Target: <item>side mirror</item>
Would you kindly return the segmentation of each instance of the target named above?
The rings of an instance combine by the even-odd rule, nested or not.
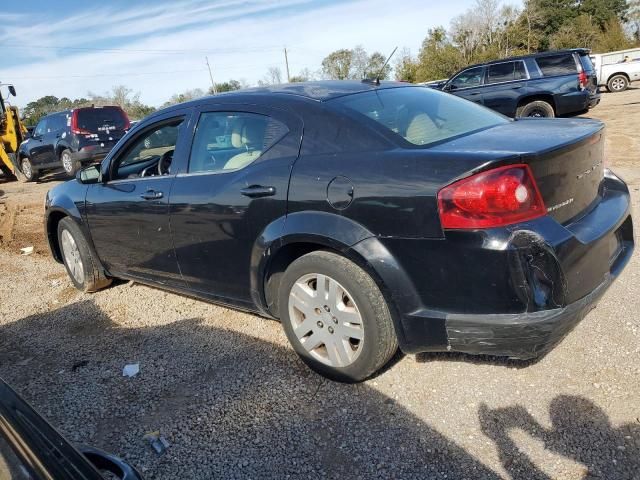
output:
[[[448,92],[455,89],[456,88],[453,84],[447,83],[442,88],[442,90]]]
[[[13,85],[9,85],[8,88],[10,94],[15,97],[16,95],[16,91],[14,86]]]
[[[84,184],[97,184],[100,180],[100,171],[97,165],[92,165],[87,167],[83,168],[76,173],[76,179],[79,183]]]

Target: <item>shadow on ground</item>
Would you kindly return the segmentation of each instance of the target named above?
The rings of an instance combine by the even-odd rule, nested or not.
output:
[[[552,401],[550,407],[551,428],[547,429],[536,421],[523,406],[517,406],[491,410],[485,404],[480,407],[479,417],[483,433],[496,443],[502,464],[513,480],[523,480],[552,479],[532,462],[525,453],[521,452],[509,435],[509,430],[520,429],[533,438],[544,442],[545,448],[549,451],[563,456],[581,464],[586,467],[585,478],[598,478],[622,480],[640,479],[640,423],[630,423],[617,428],[613,427],[604,411],[588,399],[577,396],[560,395]]]
[[[347,385],[328,382],[307,369],[289,349],[247,335],[209,326],[198,318],[144,328],[128,328],[112,320],[91,301],[83,301],[49,312],[37,314],[0,327],[0,374],[72,441],[87,443],[121,455],[144,470],[147,478],[425,478],[474,479],[500,478],[496,473],[393,400],[364,384]],[[516,426],[548,442],[548,448],[581,462],[596,473],[602,469],[610,454],[620,453],[616,448],[624,429],[613,430],[603,412],[583,399],[559,396],[552,409],[576,409],[575,423],[559,425],[547,432],[521,407],[491,411],[483,406],[479,415],[485,433],[495,441],[505,468],[517,478],[544,478],[533,463],[520,462],[516,445],[509,441],[508,430]],[[172,444],[165,454],[158,457],[142,439],[144,434],[158,429]],[[582,453],[584,431],[589,429],[601,445],[589,447],[603,454],[602,462],[592,453]],[[123,365],[139,361],[141,374],[134,378],[122,378]],[[633,460],[630,449],[627,456],[617,458],[628,467]]]

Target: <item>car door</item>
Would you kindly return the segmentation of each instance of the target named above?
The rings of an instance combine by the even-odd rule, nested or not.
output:
[[[30,160],[33,165],[42,165],[48,163],[53,149],[52,145],[45,143],[47,137],[48,127],[51,117],[44,117],[37,124],[32,137],[28,141],[28,147],[27,152]]]
[[[444,90],[455,95],[480,104],[483,104],[482,93],[484,78],[484,66],[479,66],[470,68],[461,72],[453,78],[445,85]]]
[[[122,145],[105,159],[102,166],[102,182],[89,186],[86,198],[86,206],[89,228],[98,256],[111,274],[151,281],[165,285],[180,287],[184,286],[178,267],[171,237],[168,206],[168,201],[172,185],[188,151],[187,127],[192,112],[188,109],[174,111],[155,118],[140,128]],[[165,165],[159,171],[158,163]]]
[[[519,100],[526,94],[528,74],[524,62],[521,60],[491,64],[487,66],[486,71],[485,85],[482,91],[482,98],[485,106],[505,115],[513,117],[514,118]]]
[[[289,178],[292,166],[298,156],[302,132],[302,121],[292,113],[279,109],[255,106],[226,105],[202,107],[199,112],[187,171],[178,175],[171,193],[170,203],[172,232],[180,269],[190,288],[212,299],[239,306],[251,305],[250,271],[252,250],[256,241],[267,225],[285,217]]]

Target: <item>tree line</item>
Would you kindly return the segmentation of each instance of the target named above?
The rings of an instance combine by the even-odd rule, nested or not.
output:
[[[581,47],[588,48],[597,53],[625,49],[640,45],[640,0],[525,0],[521,8],[495,0],[476,0],[475,5],[451,20],[448,28],[441,26],[429,29],[418,53],[414,55],[406,48],[400,50],[390,64],[385,65],[389,52],[374,52],[370,54],[360,45],[331,52],[322,61],[319,69],[315,72],[305,69],[287,79],[279,67],[270,67],[262,79],[257,82],[258,86],[323,79],[388,79],[393,78],[414,83],[446,78],[468,65],[506,57],[542,51]],[[140,101],[140,94],[120,84],[101,96],[90,92],[85,97],[77,99],[59,98],[49,95],[29,103],[23,110],[24,122],[33,126],[44,115],[65,109],[96,105],[120,105],[132,119],[141,119],[157,109]],[[248,87],[245,81],[231,79],[206,89],[196,88],[172,95],[162,107],[194,99],[209,94],[226,92]]]

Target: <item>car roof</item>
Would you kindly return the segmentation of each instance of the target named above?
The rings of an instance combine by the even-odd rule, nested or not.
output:
[[[574,48],[576,49],[552,50],[543,52],[524,55],[518,56],[508,57],[487,62],[475,64],[464,67],[461,71],[470,68],[489,65],[503,63],[516,60],[522,60],[530,58],[536,58],[548,56],[552,56],[560,54],[577,53],[586,55],[590,53],[590,49],[580,48]]]
[[[267,98],[280,98],[297,99],[317,103],[329,101],[336,98],[371,91],[407,87],[423,87],[419,85],[394,81],[381,81],[379,85],[374,81],[340,80],[328,80],[324,81],[313,81],[282,84],[250,88],[221,93],[216,95],[210,95],[174,105],[156,111],[147,118],[152,118],[164,113],[170,112],[175,109],[179,109],[187,107],[195,107],[213,102],[234,104],[250,102],[259,98],[263,101]]]
[[[296,95],[319,101],[327,101],[338,97],[380,89],[384,89],[407,85],[406,83],[390,81],[385,81],[378,84],[374,81],[340,80],[328,80],[324,81],[313,81],[275,85],[245,89],[237,92],[245,94],[263,94],[267,93],[276,94]]]

